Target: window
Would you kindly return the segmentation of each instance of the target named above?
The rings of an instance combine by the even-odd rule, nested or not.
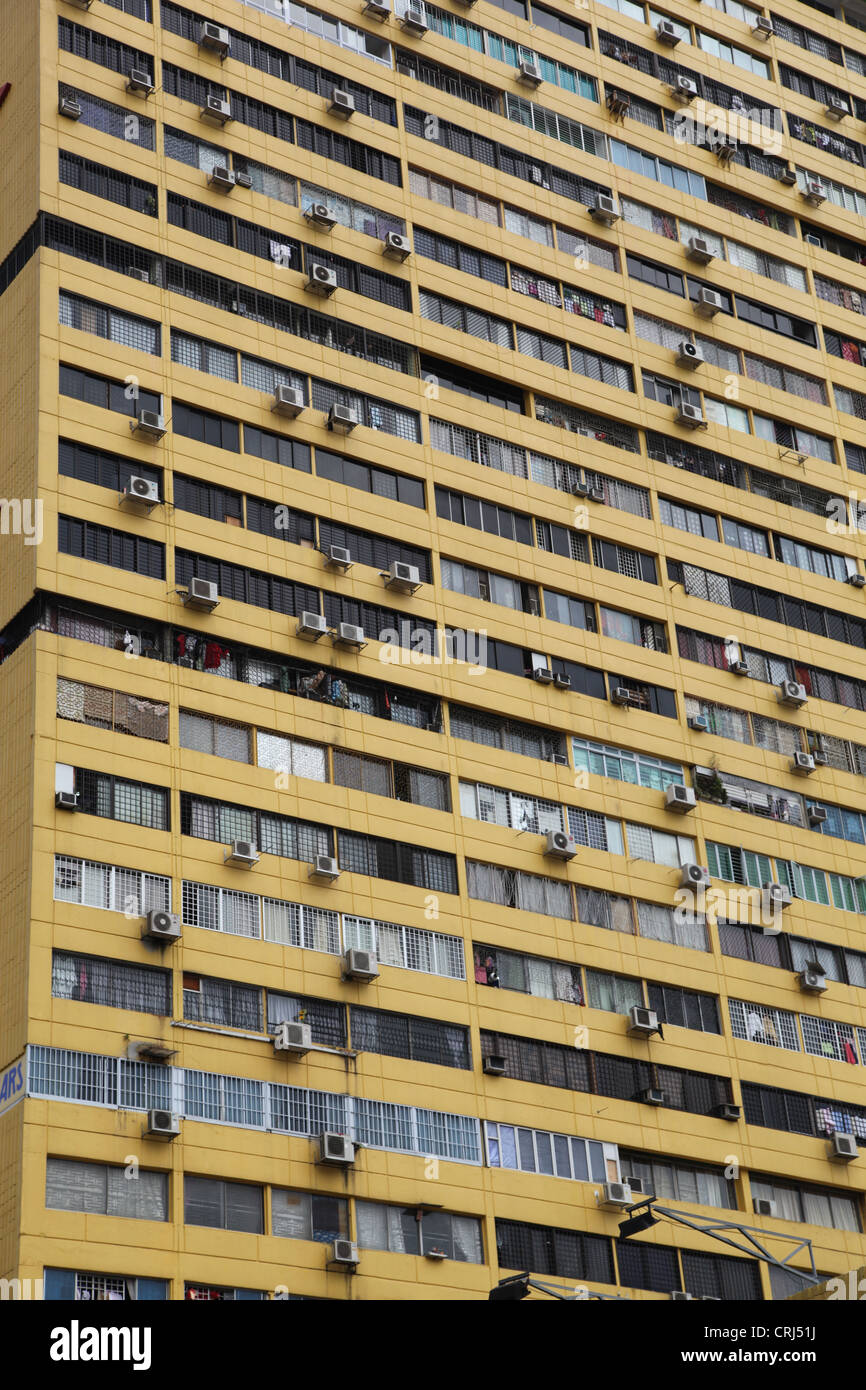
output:
[[[144,916],[148,910],[171,911],[171,878],[80,859],[66,855],[55,855],[54,896],[56,900],[81,904],[93,908],[126,912],[138,916]]]
[[[575,768],[583,769],[593,774],[663,791],[669,784],[685,782],[685,771],[682,765],[659,759],[646,754],[573,737],[572,749]]]
[[[648,1006],[656,1012],[661,1023],[719,1034],[721,1030],[718,1001],[715,996],[687,989],[649,982],[647,986]]]
[[[587,1003],[589,1007],[616,1013],[626,1014],[634,1007],[644,1005],[644,997],[643,988],[640,980],[610,973],[587,969],[586,974]]]
[[[312,471],[310,446],[301,441],[297,441],[245,424],[243,434],[244,453],[308,473]]]
[[[732,1033],[737,1038],[791,1051],[801,1051],[795,1014],[761,1004],[729,999],[729,1010]]]
[[[233,721],[219,719],[182,709],[179,713],[179,742],[182,747],[246,763],[251,762],[250,741],[250,729]]]
[[[332,846],[332,832],[325,826],[287,816],[263,812],[231,803],[225,803],[181,792],[181,832],[185,834],[226,844],[237,838],[252,841],[260,851],[311,863],[317,855],[330,855]]]
[[[341,830],[339,837],[339,860],[342,869],[426,888],[431,891],[458,892],[456,860],[453,855],[420,847]]]
[[[132,475],[144,478],[148,481],[156,483],[159,495],[163,496],[163,477],[161,469],[154,468],[143,462],[133,461],[86,444],[62,438],[58,442],[58,470],[61,476],[71,477],[86,483],[106,488],[119,493],[126,487]]]
[[[504,1124],[484,1121],[487,1162],[489,1166],[537,1173],[583,1181],[619,1181],[620,1169],[616,1145],[603,1143]]]
[[[578,966],[495,948],[476,945],[473,950],[474,962],[474,976],[476,983],[487,986],[504,988],[536,996],[578,1004],[585,1003]]]
[[[345,1005],[311,997],[285,994],[269,990],[268,995],[267,1021],[268,1031],[275,1032],[281,1022],[304,1022],[310,1026],[314,1043],[333,1048],[345,1049],[347,1045],[347,1011]]]
[[[554,1275],[595,1283],[614,1284],[614,1276],[611,1242],[607,1237],[507,1220],[498,1219],[495,1225],[500,1268]]]
[[[857,1197],[828,1188],[804,1186],[772,1177],[751,1174],[749,1180],[753,1204],[759,1200],[773,1202],[773,1216],[781,1220],[806,1223],[851,1232],[859,1232],[861,1228],[859,1218]]]
[[[413,1017],[350,1005],[351,1046],[356,1050],[465,1069],[471,1068],[468,1030],[457,1025],[443,1023],[434,1019]]]
[[[52,959],[52,997],[166,1016],[171,1013],[171,971],[63,951],[54,951]]]
[[[143,214],[153,217],[158,216],[158,199],[157,186],[70,152],[59,150],[59,182]]]
[[[727,1177],[723,1168],[699,1165],[646,1153],[620,1150],[620,1162],[624,1182],[633,1176],[642,1179],[646,1185],[644,1189],[663,1201],[667,1199],[692,1202],[707,1206],[737,1210],[736,1183]]]
[[[165,743],[169,735],[169,722],[168,705],[118,691],[58,678],[57,685],[57,716],[61,718]]]
[[[356,1200],[355,1209],[359,1247],[415,1255],[433,1253],[464,1262],[483,1263],[483,1257],[480,1219],[437,1211],[423,1211],[419,1208],[404,1208]]]
[[[272,769],[279,772],[322,782],[328,781],[328,753],[325,747],[299,739],[256,730],[256,760],[258,766]]]
[[[170,828],[169,793],[167,789],[147,784],[129,781],[119,777],[83,769],[75,769],[75,788],[79,795],[79,810],[83,813],[126,822],[148,828],[166,830]]]
[[[462,938],[437,932],[354,916],[344,915],[343,920],[344,946],[375,952],[379,963],[462,980],[466,978]]]
[[[132,1173],[127,1167],[77,1161],[48,1156],[47,1164],[45,1204],[46,1208],[166,1222],[168,1218],[168,1174],[145,1170],[136,1166]]]
[[[184,1175],[184,1220],[186,1224],[214,1227],[220,1229],[263,1234],[263,1188],[254,1185],[188,1175]]]
[[[186,1020],[217,1025],[222,1027],[249,1030],[259,1033],[263,1031],[262,990],[257,988],[184,971],[183,976],[183,1013]]]
[[[545,800],[478,783],[460,782],[461,814],[468,817],[539,834],[562,829],[564,825],[563,809],[560,803]]]
[[[104,1300],[116,1301],[137,1300],[166,1300],[168,1292],[167,1281],[159,1279],[88,1273],[46,1267],[44,1273],[44,1299],[54,1301],[81,1301]]]
[[[468,894],[472,898],[570,920],[575,916],[570,884],[536,875],[466,860]]]
[[[180,402],[172,401],[172,428],[175,433],[212,446],[236,452],[240,451],[240,436],[237,422],[203,410],[193,408]]]
[[[442,519],[488,532],[506,539],[529,545],[533,544],[531,519],[527,514],[513,511],[507,508],[437,486],[435,490],[437,515]]]
[[[358,460],[344,457],[317,447],[315,461],[317,475],[335,482],[422,509],[426,506],[424,483],[420,479],[366,464]],[[245,427],[245,438],[249,431],[249,427]]]
[[[92,522],[60,515],[58,519],[58,549],[62,553],[100,564],[108,565],[154,579],[165,579],[165,547],[162,543]]]
[[[280,1237],[330,1243],[337,1239],[347,1238],[349,1232],[348,1203],[345,1199],[325,1194],[311,1194],[278,1188],[273,1188],[271,1192],[272,1234]]]
[[[59,324],[96,335],[117,344],[154,355],[160,355],[160,325],[149,320],[109,308],[97,302],[60,290],[59,295]]]
[[[77,101],[81,109],[80,121],[84,125],[116,138],[122,139],[148,150],[155,150],[155,121],[138,114],[135,125],[127,120],[129,113],[127,109],[64,83],[59,83],[59,97],[69,96]]]

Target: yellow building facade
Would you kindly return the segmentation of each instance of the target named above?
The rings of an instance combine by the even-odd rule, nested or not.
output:
[[[788,1297],[803,1283],[668,1217],[635,1238],[618,1237],[623,1208],[650,1197],[701,1225],[725,1220],[761,1231],[781,1261],[834,1278],[863,1264],[866,1020],[864,551],[857,502],[866,466],[864,152],[866,13],[779,6],[492,3],[406,6],[122,0],[5,2],[2,12],[2,412],[5,456],[1,561],[3,828],[0,1275],[53,1298],[484,1299],[499,1279],[524,1269],[563,1288],[636,1299]],[[322,1162],[321,1133],[343,1136],[348,1164]]]

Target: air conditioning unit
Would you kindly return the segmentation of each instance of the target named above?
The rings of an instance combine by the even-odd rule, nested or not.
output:
[[[219,600],[218,589],[216,583],[193,576],[189,581],[186,593],[182,596],[184,605],[199,611],[212,612],[218,604]]]
[[[706,420],[700,407],[684,401],[676,409],[675,417],[676,423],[688,426],[690,428],[697,428],[706,424]]]
[[[790,165],[784,165],[781,169],[778,176],[780,181],[787,186],[795,186],[797,182],[796,170]]]
[[[799,483],[797,479],[785,477],[780,477],[777,481],[781,491],[792,496],[799,496],[800,490]]]
[[[120,496],[120,501],[149,511],[160,503],[159,489],[158,482],[131,474]]]
[[[568,766],[568,760],[566,755],[554,752],[546,755],[546,760],[554,764],[561,766]]]
[[[209,186],[213,187],[223,192],[229,192],[233,190],[235,186],[235,177],[232,171],[225,166],[214,166],[208,175],[207,181]]]
[[[715,291],[707,287],[701,287],[694,302],[696,312],[705,317],[710,318],[723,309],[723,302],[720,295]]]
[[[130,422],[130,428],[133,433],[140,434],[149,442],[159,442],[167,432],[164,417],[157,412],[146,410],[139,410],[137,414],[135,420]]]
[[[333,1241],[328,1248],[328,1263],[342,1267],[345,1271],[354,1273],[358,1266],[359,1260],[358,1246],[353,1242],[344,1238],[340,1238]]]
[[[698,235],[690,236],[687,246],[687,254],[688,258],[702,264],[707,264],[713,260],[714,254],[710,248],[709,244],[705,237]]]
[[[866,575],[858,571],[854,571],[846,576],[846,582],[853,587],[860,589],[866,586]]]
[[[651,1197],[655,1195],[650,1179],[633,1175],[624,1175],[623,1182],[629,1188],[632,1195],[632,1201],[636,1196]]]
[[[613,225],[619,220],[621,215],[617,207],[616,200],[612,196],[604,194],[598,194],[595,203],[589,207],[590,214],[594,219],[609,227]]]
[[[659,1029],[657,1012],[643,1006],[636,1005],[629,1008],[629,1022],[627,1032],[629,1036],[640,1037],[650,1037],[658,1033]]]
[[[656,39],[667,46],[673,47],[679,44],[682,36],[677,31],[675,26],[670,20],[661,19],[655,28]]]
[[[421,10],[409,7],[400,19],[401,27],[408,33],[416,37],[422,37],[428,32],[428,27]]]
[[[745,676],[749,676],[749,670],[748,663],[741,658],[730,661],[727,668],[729,672],[738,675]]]
[[[699,347],[689,340],[683,340],[679,345],[677,351],[677,365],[694,370],[704,363],[704,357]]]
[[[507,1074],[507,1069],[506,1060],[503,1056],[496,1054],[490,1054],[483,1058],[483,1070],[485,1074],[497,1076],[503,1076]]]
[[[271,410],[275,413],[295,419],[305,408],[304,392],[299,388],[284,384],[278,384],[275,390]]]
[[[670,87],[673,94],[685,100],[690,101],[698,95],[698,90],[696,82],[691,78],[684,75],[677,75]]]
[[[809,824],[815,826],[826,823],[828,816],[826,808],[820,805],[814,804],[808,804],[806,810]]]
[[[816,767],[829,766],[829,757],[826,752],[818,748],[813,751],[813,756]]]
[[[231,43],[228,29],[210,21],[204,21],[200,27],[198,41],[199,47],[219,54],[223,58],[227,57],[230,51]]]
[[[319,1154],[317,1162],[326,1165],[346,1168],[354,1165],[355,1159],[355,1144],[350,1140],[340,1133],[326,1131],[319,1134]]]
[[[155,85],[150,75],[145,71],[137,69],[130,69],[125,89],[130,93],[147,97],[155,91]]]
[[[88,10],[93,2],[93,0],[67,0],[67,2],[73,6],[82,10]]]
[[[858,1158],[857,1136],[840,1131],[834,1131],[830,1137],[829,1154],[830,1158],[835,1160],[850,1161]]]
[[[709,732],[709,720],[707,716],[703,715],[689,716],[688,723],[688,727],[694,731],[704,733]]]
[[[577,854],[577,847],[575,839],[564,830],[546,832],[544,852],[545,856],[567,861],[575,858]]]
[[[285,1051],[299,1056],[307,1054],[312,1048],[312,1030],[311,1025],[300,1022],[283,1020],[279,1023],[274,1038],[274,1050],[278,1052]]]
[[[340,622],[332,636],[333,642],[338,645],[359,650],[366,645],[365,636],[363,627],[345,622]]]
[[[687,863],[681,866],[680,885],[684,887],[697,888],[709,887],[710,877],[707,867],[696,863]]]
[[[639,1094],[639,1100],[643,1103],[655,1106],[663,1106],[666,1101],[666,1096],[664,1091],[659,1088],[653,1087],[649,1087],[642,1090]]]
[[[344,119],[348,119],[355,114],[355,104],[354,97],[347,91],[335,87],[328,106],[328,113]]]
[[[622,1210],[632,1204],[632,1194],[626,1182],[608,1181],[603,1184],[602,1191],[598,1201],[600,1207],[610,1210]]]
[[[804,752],[796,752],[793,756],[790,766],[790,771],[803,775],[807,775],[815,771],[815,763],[812,755]]]
[[[327,426],[329,430],[340,433],[347,434],[356,428],[360,422],[356,412],[347,406],[335,403],[330,408],[327,418]]]
[[[811,180],[806,182],[805,186],[800,191],[802,197],[813,206],[820,206],[826,199],[826,194],[823,186],[819,181]]]
[[[554,680],[554,673],[550,668],[544,667],[534,667],[532,671],[532,679],[541,684],[552,684]]]
[[[769,908],[779,908],[783,909],[791,905],[792,899],[791,891],[786,884],[773,881],[769,881],[762,884],[761,888],[762,900],[762,909],[765,904]]]
[[[308,268],[308,276],[306,289],[321,296],[326,297],[333,295],[337,288],[337,278],[334,270],[320,263],[312,262]]]
[[[337,220],[329,210],[327,204],[321,203],[313,203],[304,213],[305,219],[312,225],[329,231],[336,225]]]
[[[693,788],[681,783],[670,783],[665,790],[665,809],[681,814],[685,814],[694,810],[696,806],[696,795]]]
[[[330,545],[325,552],[325,565],[329,568],[338,569],[345,574],[352,567],[353,563],[350,552],[347,548],[335,545]]]
[[[127,266],[124,273],[128,276],[135,278],[142,283],[150,283],[150,273],[148,270],[134,266]]]
[[[543,78],[539,64],[533,60],[521,60],[518,66],[516,77],[521,83],[536,88],[542,84]]]
[[[229,101],[216,96],[209,95],[200,110],[200,118],[206,120],[211,120],[223,126],[232,119],[231,114],[231,109]]]
[[[605,494],[603,486],[599,485],[588,485],[586,495],[588,499],[600,504],[605,504]]]
[[[242,840],[233,840],[230,844],[228,851],[224,856],[224,863],[234,866],[250,868],[259,862],[260,856],[256,846],[253,842]]]
[[[75,120],[81,119],[82,109],[80,103],[72,96],[65,95],[60,98],[58,105],[58,111],[60,115]]]
[[[795,681],[788,679],[780,682],[777,697],[778,702],[790,706],[799,708],[805,705],[808,697],[804,685]]]
[[[608,110],[616,117],[624,117],[630,107],[630,96],[615,89],[608,90],[605,100]]]
[[[61,791],[55,791],[55,808],[70,811],[76,811],[78,808],[78,793],[74,791]]]
[[[675,1290],[670,1292],[670,1299],[673,1301],[695,1301],[695,1296],[688,1292],[677,1290]]]
[[[808,968],[798,972],[797,977],[799,986],[801,991],[809,994],[820,995],[827,991],[828,986],[824,973]]]
[[[831,95],[825,108],[825,114],[838,121],[842,119],[849,114],[849,108],[846,101],[842,98],[835,95]]]
[[[146,1124],[143,1132],[145,1137],[172,1140],[180,1135],[180,1117],[168,1111],[157,1109],[152,1109],[147,1112]]]
[[[342,978],[348,980],[354,980],[362,982],[369,982],[379,977],[379,970],[376,956],[372,952],[356,948],[348,948],[343,957]]]
[[[401,234],[392,231],[387,233],[383,239],[383,255],[404,263],[411,254],[412,248],[408,238]]]
[[[366,0],[362,7],[363,12],[378,21],[383,22],[389,18],[391,13],[389,5],[379,0]]]
[[[141,935],[143,939],[172,942],[181,940],[181,922],[180,915],[163,910],[153,909],[148,911],[142,922]]]
[[[571,689],[571,676],[561,672],[556,672],[554,675],[554,684],[558,689],[567,690]]]
[[[741,1117],[741,1109],[738,1105],[728,1102],[723,1102],[715,1106],[712,1113],[716,1117],[729,1122],[738,1121]]]
[[[304,610],[301,615],[296,626],[296,635],[314,641],[328,634],[329,630],[326,618],[321,614]]]
[[[768,18],[762,15],[757,15],[751,30],[752,34],[756,37],[763,40],[768,40],[774,33],[774,29],[772,21]]]
[[[316,855],[308,868],[308,876],[312,881],[327,884],[333,883],[340,876],[340,868],[336,858],[328,855]]]
[[[392,588],[399,592],[413,595],[421,586],[420,571],[416,566],[397,561],[391,561],[388,570],[384,575],[386,588]]]

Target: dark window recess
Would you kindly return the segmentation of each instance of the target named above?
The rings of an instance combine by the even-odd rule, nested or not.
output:
[[[608,673],[608,683],[611,691],[617,688],[625,688],[632,694],[638,707],[666,717],[677,718],[676,696],[673,690],[639,681],[631,677]]]
[[[866,447],[846,441],[844,443],[845,460],[848,467],[862,473],[866,473]]]
[[[814,324],[808,321],[774,309],[736,294],[735,301],[738,318],[754,325],[801,342],[813,347],[817,346],[817,334]]]
[[[259,988],[184,971],[183,976],[183,1016],[185,1020],[212,1024],[222,1027],[262,1031],[262,992]]]
[[[165,546],[161,543],[94,523],[60,515],[58,519],[58,549],[62,553],[118,568],[154,579],[165,579]]]
[[[321,549],[326,550],[331,544],[347,548],[355,562],[386,571],[394,560],[418,567],[422,580],[429,582],[431,578],[430,554],[428,550],[404,544],[399,541],[347,526],[322,518],[319,524],[319,537]]]
[[[128,45],[119,42],[96,31],[61,17],[58,21],[58,45],[61,50],[127,76],[132,69],[143,70],[152,76],[154,71],[153,55]]]
[[[649,1007],[656,1012],[662,1023],[718,1034],[722,1032],[720,1023],[718,1001],[715,996],[677,987],[647,983]]]
[[[744,1114],[747,1123],[798,1134],[817,1136],[826,1136],[836,1130],[855,1134],[859,1143],[866,1144],[866,1107],[850,1103],[819,1099],[797,1092],[763,1086],[743,1081],[741,1085]]]
[[[172,401],[171,425],[174,432],[214,447],[222,448],[235,452],[240,452],[240,441],[239,426],[237,422],[204,410],[194,408],[181,402]]]
[[[263,1230],[263,1188],[254,1185],[186,1175],[184,1177],[184,1222],[188,1224],[261,1234]]]
[[[532,17],[535,23],[562,37],[588,48],[592,47],[589,28],[575,21],[554,10],[550,10],[540,5],[533,3],[532,8]]]
[[[866,343],[850,336],[840,334],[825,327],[823,331],[824,341],[826,349],[830,354],[861,366],[866,366]],[[848,461],[848,447],[846,443],[846,461]]]
[[[62,438],[58,442],[58,474],[87,483],[107,488],[118,493],[123,490],[132,475],[157,483],[161,497],[163,494],[163,476],[161,470],[78,442]]]
[[[437,486],[435,492],[437,516],[444,519],[527,545],[533,545],[532,518],[528,515],[461,493]]]
[[[267,997],[268,1029],[275,1032],[281,1021],[302,1022],[311,1026],[313,1042],[319,1045],[344,1048],[347,1044],[346,1007],[342,1004],[305,996],[289,995],[269,990]]]
[[[52,997],[167,1016],[171,1013],[171,971],[63,951],[54,951],[52,965]]]
[[[477,373],[422,353],[420,361],[421,376],[427,382],[434,382],[439,386],[504,409],[525,415],[526,409],[523,391],[485,375]]]
[[[248,529],[291,543],[311,547],[315,545],[315,519],[312,515],[297,511],[284,504],[276,504],[249,497],[246,501],[246,520]]]
[[[413,225],[413,248],[415,253],[466,273],[504,287],[508,285],[507,262],[452,239]]]
[[[348,138],[340,132],[328,130],[300,118],[295,118],[296,140],[299,147],[359,172],[397,187],[403,186],[400,161],[392,156]]]
[[[463,1069],[471,1068],[471,1060],[468,1029],[431,1019],[414,1017],[356,1006],[350,1006],[351,1045],[354,1050],[407,1059]]]
[[[129,388],[125,383],[117,381],[61,363],[59,371],[59,393],[88,404],[108,409],[133,417],[141,410],[152,411],[157,414],[161,413],[162,399],[160,394],[136,388],[137,394],[129,395]]]
[[[681,1253],[683,1273],[683,1283],[685,1290],[699,1297],[709,1297],[729,1301],[759,1301],[763,1299],[758,1262],[715,1253],[696,1252],[683,1249]]]
[[[240,63],[322,96],[330,97],[335,86],[341,86],[352,92],[357,109],[374,118],[396,126],[396,106],[393,100],[373,89],[317,66],[282,49],[230,28],[231,57]],[[161,6],[162,26],[169,32],[194,43],[198,42],[199,28],[205,16],[163,0]]]
[[[437,630],[435,624],[413,616],[409,619],[406,614],[383,606],[349,598],[343,595],[324,592],[324,614],[332,628],[343,622],[362,627],[367,638],[380,641],[397,641],[398,645],[410,647],[418,641],[420,633],[424,633],[430,654],[437,654]]]
[[[144,783],[129,781],[118,776],[99,773],[85,769],[75,769],[75,786],[79,799],[79,810],[83,813],[164,831],[170,828],[169,795],[168,789]]]
[[[149,283],[163,284],[162,256],[65,220],[41,214],[43,244],[63,253],[104,267],[119,274],[141,276]]]
[[[525,756],[549,760],[555,757],[559,760],[565,760],[565,740],[563,735],[547,727],[508,719],[491,712],[452,704],[449,709],[450,730],[452,737],[464,739],[495,748],[500,748]]]
[[[205,518],[222,522],[228,521],[243,525],[243,496],[236,491],[200,481],[175,472],[173,479],[173,500],[176,508]]]
[[[794,219],[783,213],[777,211],[771,206],[749,198],[730,187],[716,185],[707,179],[706,184],[708,202],[748,219],[788,235],[794,235],[795,229]]]
[[[250,604],[298,618],[303,611],[320,612],[320,595],[317,589],[290,581],[226,561],[213,559],[178,549],[175,553],[175,582],[186,587],[193,576],[215,583],[222,598]]]
[[[684,284],[682,274],[627,252],[626,259],[627,272],[629,276],[654,287],[684,297]]]
[[[257,457],[308,473],[312,471],[312,451],[308,444],[290,439],[275,433],[245,424],[243,430],[243,444],[244,452],[252,456]]]
[[[408,311],[412,309],[411,286],[407,281],[337,255],[328,249],[313,245],[304,245],[304,266],[307,271],[313,261],[323,264],[334,271],[339,287],[374,300],[392,308]],[[269,247],[272,234],[276,238],[277,234],[267,233],[268,243],[267,257],[271,259]]]
[[[611,1285],[615,1282],[611,1242],[607,1237],[522,1222],[498,1219],[495,1223],[499,1268],[545,1275],[553,1275]]]
[[[34,222],[0,264],[0,295],[2,295],[43,243],[43,215],[39,214]]]
[[[403,48],[395,47],[394,56],[397,72],[429,85],[474,105],[486,111],[502,114],[503,100],[501,91],[442,64]]]
[[[145,22],[152,22],[152,11],[151,0],[104,0],[108,4],[120,11]]]
[[[789,952],[784,934],[777,936],[766,935],[759,929],[746,925],[729,922],[720,922],[718,926],[720,945],[723,954],[769,966],[792,968],[788,958]]]
[[[227,844],[236,839],[251,841],[260,851],[309,863],[318,855],[332,854],[333,832],[329,827],[292,817],[259,811],[253,808],[180,792],[181,834]]]
[[[604,672],[596,668],[592,668],[561,657],[552,656],[550,666],[554,673],[568,676],[571,683],[571,690],[575,693],[598,699],[606,699],[605,677]]]
[[[64,184],[138,212],[154,217],[158,215],[158,193],[157,186],[83,157],[59,150],[59,181]]]
[[[342,830],[339,835],[339,859],[341,869],[412,885],[434,891],[458,893],[456,859],[454,855],[377,837]]]
[[[235,219],[229,214],[217,208],[213,208],[176,193],[169,191],[167,195],[167,219],[170,224],[228,246],[235,246]]]
[[[317,447],[315,455],[315,469],[317,476],[422,509],[426,507],[425,484],[419,479],[354,460]],[[248,431],[245,427],[245,439]]]
[[[487,668],[515,676],[528,677],[531,673],[533,664],[531,651],[499,639],[492,638],[488,636],[482,653],[479,648],[479,658],[483,657],[484,663]],[[466,659],[472,661],[471,655],[476,649],[476,640],[472,633],[462,629],[448,628],[446,637],[450,650],[456,653],[466,653]]]
[[[616,1248],[619,1273],[619,1283],[621,1287],[668,1293],[681,1288],[676,1249],[623,1238],[616,1240]]]
[[[597,566],[632,578],[636,578],[648,583],[657,584],[658,580],[655,556],[593,537],[592,541],[593,561]]]
[[[686,288],[687,296],[692,303],[699,299],[701,290],[709,289],[718,295],[722,302],[722,313],[733,314],[733,300],[730,294],[723,289],[706,281],[687,275],[686,280]]]
[[[710,1115],[716,1106],[732,1100],[731,1082],[728,1078],[660,1065],[646,1061],[582,1050],[530,1039],[481,1031],[481,1056],[496,1055],[504,1057],[508,1076],[515,1079],[638,1102],[647,1088],[661,1089],[666,1107],[697,1114]]]
[[[395,762],[393,766],[394,796],[400,800],[447,812],[451,811],[450,781],[446,774]]]

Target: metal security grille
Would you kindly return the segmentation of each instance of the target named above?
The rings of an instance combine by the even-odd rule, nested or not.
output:
[[[161,742],[168,742],[168,705],[122,692],[58,678],[57,687],[57,711],[58,717]]]
[[[343,1004],[297,995],[290,995],[269,990],[267,996],[267,1026],[269,1031],[274,1032],[281,1021],[304,1022],[312,1027],[313,1042],[322,1045],[344,1049],[347,1043],[346,1008]]]
[[[55,950],[52,961],[52,997],[167,1016],[171,1011],[171,971],[164,970]]]
[[[183,981],[183,1016],[187,1020],[258,1032],[263,1032],[263,1014],[262,991],[258,988],[184,972]]]
[[[96,129],[112,137],[127,140],[143,149],[155,150],[155,122],[147,117],[138,114],[134,125],[128,120],[129,114],[127,109],[64,83],[59,83],[59,96],[74,97],[81,109],[80,121],[83,125]]]
[[[421,1019],[351,1005],[350,1012],[351,1041],[353,1049],[447,1066],[468,1069],[471,1065],[468,1030],[460,1026],[441,1023],[433,1019]]]
[[[729,1013],[733,1037],[791,1051],[800,1051],[800,1042],[795,1014],[760,1004],[729,999]]]
[[[133,1297],[131,1289],[133,1282],[121,1276],[113,1276],[75,1273],[75,1292],[74,1297],[76,1301],[111,1300],[127,1301]]]
[[[619,1282],[621,1286],[664,1293],[680,1288],[680,1277],[676,1251],[670,1248],[646,1244],[632,1240],[619,1240],[615,1241],[619,1273]]]
[[[169,793],[166,789],[128,781],[112,775],[103,774],[77,768],[75,782],[79,797],[79,809],[85,813],[161,830],[169,830]]]
[[[54,897],[58,900],[82,904],[94,908],[112,910],[142,916],[151,909],[166,911],[171,910],[171,878],[80,859],[64,855],[55,855]]]
[[[504,1269],[529,1270],[544,1275],[556,1275],[607,1284],[615,1283],[611,1243],[608,1238],[555,1228],[505,1220],[496,1220],[496,1235],[500,1268]]]
[[[158,216],[158,191],[155,185],[61,149],[59,153],[59,181],[64,184],[138,212],[154,217]]]

